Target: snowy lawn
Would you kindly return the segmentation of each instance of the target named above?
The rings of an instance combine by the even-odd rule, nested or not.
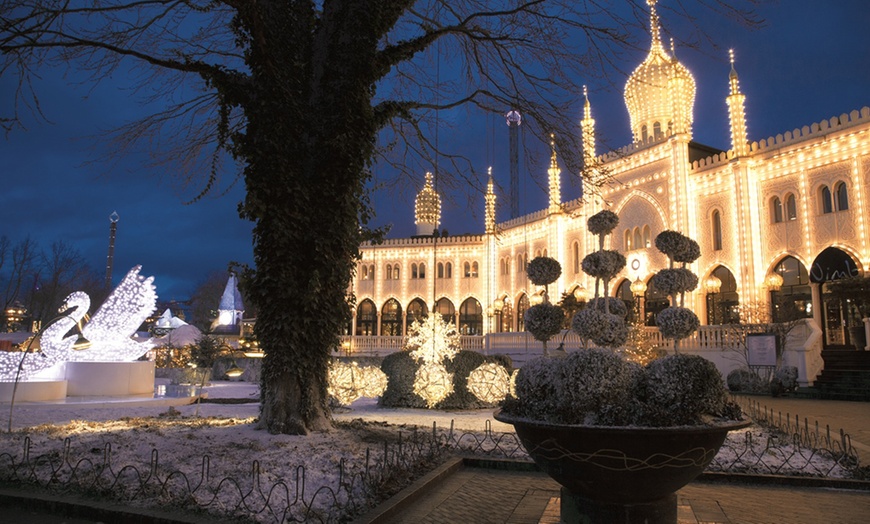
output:
[[[6,478],[9,466],[23,461],[26,438],[30,440],[30,461],[42,455],[52,460],[39,466],[33,472],[44,484],[54,475],[63,482],[73,476],[84,478],[100,469],[110,448],[110,468],[115,478],[127,479],[109,490],[128,498],[142,488],[141,479],[150,477],[149,498],[137,493],[135,503],[178,502],[178,494],[194,492],[196,503],[218,513],[247,514],[257,521],[272,522],[288,516],[302,521],[313,518],[336,519],[336,507],[355,507],[357,512],[377,503],[379,498],[358,479],[366,465],[382,463],[385,441],[397,447],[400,433],[405,446],[415,430],[432,434],[433,421],[440,433],[448,433],[452,423],[454,443],[489,449],[495,443],[512,457],[526,458],[521,448],[517,450],[511,426],[492,420],[492,410],[443,412],[420,409],[379,409],[373,399],[362,399],[333,413],[338,425],[332,432],[304,436],[272,435],[254,428],[259,404],[256,384],[216,382],[207,389],[210,399],[248,399],[248,403],[129,407],[122,403],[109,407],[22,404],[15,407],[13,433],[0,433],[0,478]],[[844,477],[849,475],[824,453],[796,449],[756,425],[744,430],[733,432],[710,468],[745,472]],[[394,491],[409,479],[405,476],[389,479]],[[343,470],[343,488],[339,487],[339,468]],[[63,441],[70,438],[70,449],[65,453]],[[206,479],[203,456],[209,455]],[[259,467],[259,481],[252,466],[256,462]],[[304,483],[297,480],[304,469]]]

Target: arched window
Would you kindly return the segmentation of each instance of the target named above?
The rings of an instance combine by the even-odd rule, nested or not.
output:
[[[525,312],[530,306],[528,296],[523,293],[517,302],[516,314],[517,318],[517,331],[524,331],[524,316]]]
[[[791,256],[787,256],[773,268],[773,272],[781,276],[783,281],[779,289],[770,291],[772,312],[772,321],[777,322],[782,322],[797,318],[812,317],[812,296],[808,271],[799,260]]]
[[[823,185],[819,190],[820,206],[823,214],[833,213],[833,206],[832,195],[830,189],[827,185]]]
[[[844,211],[849,209],[848,200],[848,191],[845,182],[838,182],[835,186],[836,207],[836,211]]]
[[[398,264],[397,263],[394,267],[393,274],[393,278],[397,280],[401,279],[400,278],[400,265]]]
[[[466,261],[463,266],[464,271],[463,274],[464,278],[470,278],[471,274],[471,265],[470,263]]]
[[[653,135],[656,140],[660,139],[662,136],[661,123],[659,122],[655,122],[653,126]]]
[[[643,234],[642,232],[643,240],[643,247],[647,248],[651,247],[651,233],[650,229],[648,225],[643,226]]]
[[[523,254],[521,254],[517,256],[517,273],[524,273],[525,271],[525,267],[524,258]]]
[[[505,269],[505,262],[504,258],[500,258],[499,261],[499,273],[500,275],[504,275],[506,274]]]
[[[542,253],[540,249],[539,249],[535,251],[535,257],[541,257],[542,255]]]
[[[471,278],[477,278],[478,276],[479,269],[478,262],[472,260],[471,264],[469,276]]]
[[[722,236],[721,219],[721,215],[719,210],[713,210],[711,217],[711,226],[712,242],[713,250],[722,250]]]
[[[452,278],[452,263],[448,261],[445,265],[445,274],[448,279]]]
[[[369,278],[373,280],[374,280],[375,276],[375,265],[373,264],[371,264],[369,268]]]
[[[369,278],[368,270],[368,266],[363,264],[361,272],[361,279],[364,280],[368,280]]]
[[[624,232],[624,241],[625,251],[629,251],[635,248],[633,246],[632,243],[632,236],[630,228],[627,228]]]
[[[425,303],[420,298],[416,298],[408,305],[406,319],[406,334],[413,321],[421,322],[428,317],[428,309]]]
[[[386,280],[392,280],[393,278],[393,272],[392,265],[388,264],[386,266]]]
[[[790,221],[792,220],[796,220],[797,215],[796,206],[796,199],[794,194],[790,193],[786,196],[785,203],[785,209],[786,219]]]
[[[542,254],[543,257],[548,257],[548,251],[547,249],[543,249]]]
[[[460,305],[459,324],[459,330],[461,335],[483,335],[483,311],[479,301],[473,298],[468,298]]]
[[[365,336],[371,336],[375,335],[376,307],[374,303],[369,299],[365,299],[359,304],[357,312],[356,335]]]
[[[783,210],[781,201],[778,196],[774,196],[770,201],[771,221],[774,223],[779,223],[783,221]]]
[[[381,317],[380,335],[387,336],[402,336],[401,325],[402,309],[400,303],[395,299],[390,299],[383,306]]]
[[[643,124],[641,128],[641,141],[646,142],[648,138],[648,128],[646,124]]]
[[[573,259],[573,272],[576,274],[580,272],[580,264],[581,264],[579,248],[579,243],[575,241],[572,245]]]
[[[452,326],[455,326],[456,319],[455,308],[451,301],[446,298],[441,298],[436,303],[433,312],[441,315],[443,320]]]
[[[418,269],[419,278],[421,279],[425,279],[426,278],[425,271],[425,265],[424,263],[420,263]]]
[[[419,279],[418,266],[416,263],[412,263],[411,266],[411,279]]]
[[[633,230],[633,249],[641,249],[644,245],[642,239],[642,235],[640,227],[635,227]]]
[[[740,319],[739,312],[739,298],[736,281],[731,271],[723,266],[717,266],[712,272],[711,276],[716,277],[719,281],[719,285],[718,289],[706,289],[707,321],[707,325],[715,325],[734,324],[739,323]]]
[[[442,279],[444,278],[444,267],[443,263],[439,262],[438,261],[436,268],[436,274],[437,278]]]

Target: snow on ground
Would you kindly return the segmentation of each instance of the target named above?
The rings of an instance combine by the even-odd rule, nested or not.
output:
[[[374,399],[360,399],[349,407],[336,410],[334,420],[347,422],[361,419],[371,424],[338,425],[334,431],[306,436],[272,435],[255,427],[254,421],[258,414],[258,387],[254,384],[216,381],[206,389],[209,399],[247,399],[251,402],[230,404],[212,403],[177,405],[181,399],[154,401],[146,406],[131,402],[57,403],[17,403],[12,416],[14,432],[0,434],[0,472],[9,462],[18,463],[22,461],[25,437],[31,441],[30,458],[42,455],[60,456],[65,438],[70,438],[69,462],[77,465],[82,458],[88,459],[82,469],[93,463],[100,464],[108,442],[111,446],[111,464],[116,474],[124,465],[134,465],[142,473],[147,473],[155,449],[158,453],[158,478],[167,478],[173,470],[184,472],[191,484],[196,485],[201,477],[204,454],[209,456],[209,479],[215,482],[224,477],[238,479],[239,488],[223,486],[212,509],[231,512],[243,494],[252,490],[252,464],[256,461],[260,467],[260,486],[267,490],[275,484],[287,487],[285,506],[290,506],[295,518],[304,519],[302,504],[290,504],[303,485],[296,482],[298,466],[304,465],[305,479],[302,500],[320,512],[336,505],[333,493],[338,493],[339,464],[343,463],[346,472],[361,472],[368,451],[370,463],[380,461],[384,440],[395,440],[399,431],[408,436],[414,427],[430,432],[434,423],[441,430],[453,429],[455,435],[470,432],[483,436],[489,424],[495,433],[512,433],[512,426],[492,420],[492,409],[448,412],[420,409],[379,409]],[[747,430],[733,433],[714,462],[727,466],[736,462],[748,472],[783,473],[792,467],[805,467],[807,462],[828,460],[814,467],[814,473],[840,477],[844,473],[822,455],[803,456],[793,450],[767,448],[768,435],[755,426]],[[280,516],[265,511],[255,518],[262,521],[280,520]],[[743,453],[747,431],[752,435],[753,453]],[[365,498],[365,490],[358,484],[351,490],[355,497]],[[280,501],[273,497],[270,508],[283,507]],[[317,490],[326,485],[330,490]]]

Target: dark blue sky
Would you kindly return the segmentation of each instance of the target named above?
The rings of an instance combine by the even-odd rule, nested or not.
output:
[[[98,134],[142,114],[132,95],[110,79],[93,88],[76,84],[76,74],[45,70],[37,87],[48,123],[26,118],[26,128],[0,141],[0,172],[2,176],[0,232],[16,241],[30,234],[46,249],[53,240],[64,239],[78,248],[98,272],[104,270],[108,245],[109,215],[116,210],[120,216],[115,253],[115,284],[132,265],[143,264],[143,274],[154,275],[160,299],[183,299],[211,271],[226,268],[228,261],[252,262],[250,224],[239,219],[235,209],[244,191],[239,183],[221,197],[210,197],[188,206],[183,203],[190,195],[172,182],[172,174],[144,168],[144,159],[131,156],[112,163],[100,161],[108,147]],[[870,7],[865,0],[810,1],[784,0],[760,6],[758,11],[768,24],[755,32],[731,23],[702,19],[698,24],[721,49],[700,51],[677,48],[677,55],[695,76],[697,89],[694,123],[694,140],[727,150],[730,141],[725,100],[728,84],[727,48],[734,47],[742,90],[746,95],[750,139],[757,140],[870,105]],[[612,76],[612,84],[590,84],[590,97],[598,130],[613,147],[630,142],[628,115],[621,97],[626,75],[645,58],[645,52],[632,53]],[[497,180],[507,191],[507,129],[502,120],[475,117],[463,125],[471,134],[458,138],[466,143],[476,170],[484,174],[488,163],[493,163]],[[373,197],[378,213],[374,225],[393,224],[391,238],[413,235],[413,194],[422,182],[422,171],[418,181],[400,190],[378,190]],[[444,226],[453,234],[482,232],[482,197],[475,191],[445,195]],[[530,212],[545,206],[544,173],[522,173],[521,211]],[[563,171],[566,200],[578,192]],[[507,218],[508,202],[500,198],[499,221]],[[692,28],[671,27],[681,38],[688,38]],[[9,85],[0,80],[0,94],[9,95]],[[495,145],[488,148],[488,132]],[[579,92],[576,120],[580,119]]]

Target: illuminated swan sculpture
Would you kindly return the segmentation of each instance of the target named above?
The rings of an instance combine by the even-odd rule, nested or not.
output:
[[[152,277],[145,278],[139,274],[142,266],[137,266],[130,270],[118,286],[82,328],[82,334],[90,343],[90,348],[78,351],[72,348],[72,344],[53,331],[51,336],[44,332],[41,339],[41,347],[46,354],[62,353],[64,361],[74,362],[91,361],[135,361],[153,347],[153,343],[149,341],[137,342],[131,338],[142,323],[155,311],[157,296]],[[66,303],[68,307],[77,306],[70,316],[76,323],[83,318],[90,305],[90,300],[87,294],[80,292],[75,292],[67,297]]]
[[[20,365],[21,369],[19,379],[24,380],[40,372],[66,360],[68,355],[73,349],[77,336],[63,337],[77,324],[77,319],[84,315],[88,307],[81,308],[81,303],[75,295],[82,294],[89,305],[89,300],[86,294],[77,292],[69,296],[59,314],[70,313],[55,319],[44,327],[42,333],[41,340],[49,340],[56,341],[48,348],[43,347],[39,350],[25,355],[20,352],[0,352],[0,380],[14,380]],[[28,345],[28,351],[32,348]]]

